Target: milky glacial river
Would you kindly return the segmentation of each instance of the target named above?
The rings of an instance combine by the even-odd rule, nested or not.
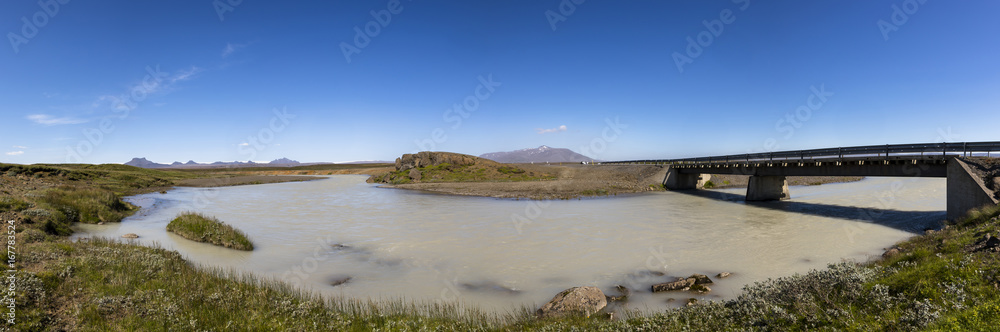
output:
[[[688,298],[721,299],[734,298],[746,283],[808,271],[844,260],[865,261],[892,244],[938,224],[945,218],[945,179],[871,178],[855,183],[792,187],[790,202],[743,203],[744,189],[704,190],[695,193],[661,192],[606,198],[553,201],[508,200],[476,197],[451,196],[376,187],[365,182],[366,176],[328,176],[317,181],[217,188],[178,188],[165,194],[153,193],[127,198],[144,209],[117,225],[79,225],[75,237],[140,235],[138,242],[176,250],[196,264],[242,271],[280,279],[327,295],[363,298],[458,302],[504,312],[522,306],[538,307],[566,288],[584,285],[598,286],[611,296],[617,284],[635,289],[628,307],[652,311],[678,305]],[[248,233],[257,248],[250,253],[190,241],[165,231],[166,224],[182,211],[195,211],[216,217]],[[649,285],[696,273],[713,276],[722,271],[734,274],[727,279],[716,279],[709,294],[699,295],[687,292],[650,293]],[[349,277],[348,281],[335,287],[329,284]]]

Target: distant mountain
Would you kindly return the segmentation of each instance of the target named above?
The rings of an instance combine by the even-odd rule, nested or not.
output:
[[[181,168],[204,167],[250,167],[273,166],[301,166],[317,164],[317,163],[306,164],[286,158],[282,158],[274,160],[268,163],[258,163],[251,161],[241,162],[243,161],[234,161],[230,162],[218,161],[208,164],[198,163],[191,160],[185,163],[177,161],[170,164],[161,164],[150,161],[145,158],[134,158],[124,164],[144,168]]]
[[[270,162],[269,161],[269,165],[297,165],[301,164],[300,162],[286,158],[279,158],[281,159],[276,159]]]
[[[479,157],[488,159],[503,163],[539,163],[548,162],[552,163],[559,162],[574,162],[593,161],[593,159],[564,148],[554,148],[543,145],[537,148],[530,148],[513,151],[487,153],[479,156]]]
[[[155,163],[150,161],[143,157],[144,158],[134,158],[124,164],[126,165],[144,168],[158,168],[169,167],[170,165]]]

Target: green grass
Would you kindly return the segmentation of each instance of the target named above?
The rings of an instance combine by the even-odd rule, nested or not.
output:
[[[200,242],[204,242],[229,248],[248,251],[253,250],[253,244],[242,231],[236,229],[229,225],[224,223],[213,217],[208,217],[197,213],[187,212],[179,215],[168,224],[166,229],[188,239]]]
[[[986,234],[1000,231],[1000,207],[975,210],[970,217],[941,231],[899,242],[900,255],[865,263],[841,263],[804,274],[766,280],[745,287],[737,299],[711,302],[660,312],[627,311],[615,316],[625,319],[610,321],[603,315],[538,320],[527,307],[495,314],[460,305],[393,300],[329,298],[294,288],[283,282],[208,268],[199,268],[185,261],[177,252],[101,239],[73,242],[66,238],[71,222],[114,222],[134,211],[119,199],[122,191],[155,189],[161,182],[198,175],[135,169],[119,165],[46,165],[38,166],[0,165],[1,174],[25,181],[34,189],[6,187],[0,195],[0,213],[13,214],[18,221],[17,330],[278,330],[301,331],[439,330],[443,331],[600,330],[788,331],[827,330],[951,331],[956,330],[991,330],[1000,325],[1000,253],[970,251],[970,247]],[[428,171],[447,171],[450,165]]]
[[[436,165],[424,166],[416,169],[421,175],[418,182],[409,177],[411,170],[388,171],[388,179],[384,179],[386,174],[372,176],[380,182],[384,181],[391,184],[404,184],[416,182],[430,183],[457,182],[499,182],[532,181],[556,179],[553,175],[530,172],[517,167],[505,165],[500,166],[486,165],[466,165],[458,166],[447,163],[443,163]]]
[[[711,181],[706,181],[703,186],[704,189],[711,189],[715,187],[717,185]]]
[[[446,162],[439,165],[418,168],[422,175],[421,182],[498,182],[521,181],[532,181],[550,179],[555,178],[547,175],[530,173],[522,169],[512,166],[500,166],[494,170],[473,165],[459,166],[448,165]]]
[[[46,267],[42,271],[18,273],[18,327],[22,330],[61,329],[87,331],[235,330],[246,331],[350,331],[443,329],[453,331],[482,330],[528,314],[524,311],[506,316],[465,308],[456,304],[417,303],[401,300],[360,300],[326,297],[293,288],[282,282],[224,270],[195,268],[174,251],[145,247],[97,238],[89,241],[72,243],[44,243],[33,245],[24,263],[37,267]]]

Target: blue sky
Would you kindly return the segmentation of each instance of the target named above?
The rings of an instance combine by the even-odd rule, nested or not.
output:
[[[596,1],[337,1],[89,1],[45,0],[0,2],[0,30],[7,38],[0,50],[0,161],[14,163],[121,163],[140,156],[156,162],[293,159],[305,161],[392,160],[399,155],[423,149],[478,154],[546,145],[569,148],[603,160],[676,157],[874,144],[1000,140],[1000,33],[1000,1]]]

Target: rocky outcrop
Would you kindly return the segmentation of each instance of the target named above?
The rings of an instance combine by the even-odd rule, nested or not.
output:
[[[677,290],[685,290],[694,285],[696,280],[693,278],[682,278],[676,281],[658,284],[653,285],[651,288],[652,292],[676,291]]]
[[[439,165],[445,163],[455,166],[460,166],[473,165],[480,161],[486,161],[481,158],[469,155],[445,152],[434,152],[425,151],[414,154],[405,154],[401,157],[396,159],[395,164],[396,171],[403,171],[416,168]]]
[[[699,274],[694,274],[686,278],[680,278],[676,281],[658,284],[656,284],[651,287],[653,292],[658,292],[682,290],[693,290],[701,292],[707,292],[711,290],[707,287],[702,286],[704,285],[714,283],[710,278],[705,275]],[[695,285],[701,286],[696,289],[692,286],[697,286]]]
[[[597,287],[586,286],[584,287],[574,287],[561,292],[537,311],[538,315],[543,318],[560,317],[570,315],[578,315],[589,316],[603,309],[607,304],[606,295]]]
[[[980,238],[977,242],[967,248],[966,251],[971,252],[1000,252],[1000,238],[995,237],[991,234],[987,233]]]
[[[386,173],[372,175],[366,182],[371,183],[402,184],[424,182],[466,182],[489,181],[503,181],[516,178],[523,180],[525,171],[515,166],[510,166],[498,163],[494,161],[469,155],[445,152],[424,152],[405,154],[395,160],[395,170]]]

